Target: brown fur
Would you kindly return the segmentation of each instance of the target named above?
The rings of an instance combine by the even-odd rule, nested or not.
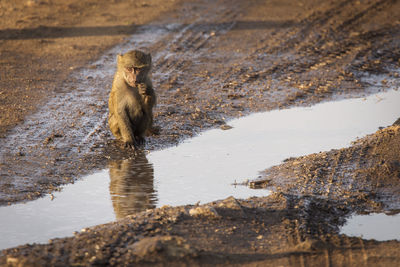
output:
[[[117,60],[117,71],[115,75],[109,99],[109,114],[108,121],[111,131],[116,138],[124,142],[126,146],[136,149],[139,144],[144,143],[144,137],[146,133],[152,129],[153,117],[152,109],[156,102],[156,98],[149,74],[151,67],[151,56],[140,51],[134,50],[122,55],[118,55]],[[128,71],[129,67],[131,69],[140,69],[143,71],[137,75],[132,71]]]

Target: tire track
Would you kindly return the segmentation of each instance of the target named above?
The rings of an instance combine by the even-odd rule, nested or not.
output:
[[[115,67],[115,58],[118,53],[124,53],[133,48],[153,51],[155,64],[155,84],[162,84],[165,78],[173,72],[178,73],[187,71],[186,61],[194,57],[207,43],[213,35],[211,28],[218,34],[228,31],[232,24],[218,24],[219,19],[232,20],[236,14],[224,11],[224,6],[219,6],[220,3],[208,4],[202,13],[195,14],[198,18],[183,24],[175,23],[169,24],[162,21],[140,27],[136,31],[130,40],[113,48],[97,61],[92,63],[90,68],[77,71],[63,86],[57,95],[52,96],[51,100],[36,113],[29,116],[23,124],[14,128],[9,136],[0,140],[0,174],[2,178],[0,182],[0,205],[25,199],[34,199],[45,193],[57,190],[59,185],[72,182],[80,176],[97,168],[103,168],[109,155],[101,152],[109,146],[107,142],[111,137],[107,127],[107,107],[108,93],[110,88]],[[160,90],[159,96],[160,102],[165,97],[171,97]],[[124,151],[119,151],[114,157],[124,157]],[[150,140],[150,146],[156,142],[161,146],[163,141]],[[219,16],[223,11],[224,17]]]

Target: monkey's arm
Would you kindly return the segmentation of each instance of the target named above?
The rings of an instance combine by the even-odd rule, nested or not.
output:
[[[153,88],[151,82],[148,82],[148,84],[143,83],[139,84],[138,83],[138,87],[139,95],[140,93],[142,99],[143,107],[145,111],[151,118],[151,120],[153,116],[152,112],[152,108],[156,105],[156,96]]]
[[[146,108],[150,110],[151,112],[152,108],[156,105],[156,97],[153,93],[153,95],[144,95],[143,98],[144,106],[145,104]]]
[[[143,103],[146,107],[146,109],[151,109],[156,103],[156,98],[154,90],[152,85],[150,81],[148,81],[147,84],[145,83],[138,84],[138,90],[140,95],[141,95],[143,102]]]
[[[152,110],[153,108],[156,104],[156,96],[152,88],[152,95],[145,95],[143,98],[144,106],[149,117],[149,122],[147,131],[147,135],[151,135],[154,134],[158,135],[160,132],[160,128],[158,127],[153,126],[153,112]]]

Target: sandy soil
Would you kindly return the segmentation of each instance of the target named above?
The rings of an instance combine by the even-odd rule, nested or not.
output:
[[[92,63],[111,46],[123,42],[125,37],[140,30],[141,24],[167,28],[164,38],[145,47],[154,56],[154,80],[159,100],[154,119],[162,130],[160,135],[150,137],[146,149],[156,149],[174,144],[207,128],[224,126],[226,119],[257,111],[311,104],[339,97],[348,97],[371,93],[362,77],[372,73],[386,76],[381,85],[383,89],[399,75],[394,71],[400,66],[400,5],[398,1],[276,1],[207,1],[117,1],[30,1],[0,2],[2,17],[0,28],[1,77],[0,108],[1,161],[0,204],[4,205],[35,198],[58,189],[61,184],[72,182],[84,174],[103,167],[110,161],[133,156],[113,141],[103,117],[107,112],[106,104],[112,77],[106,75],[101,79],[90,77],[77,77],[82,70],[101,68]],[[395,266],[398,261],[399,241],[378,242],[338,235],[338,229],[346,216],[353,212],[392,211],[398,209],[399,149],[399,126],[392,126],[358,141],[350,148],[292,159],[265,172],[265,182],[255,180],[252,184],[272,186],[276,193],[267,198],[243,200],[230,199],[201,206],[167,207],[137,214],[117,222],[88,229],[71,238],[55,240],[46,245],[30,245],[0,252],[0,264],[19,265],[121,265],[138,262],[189,264],[252,265],[372,265]],[[82,80],[91,80],[96,101],[87,105],[83,98],[59,103],[62,95],[73,94]],[[41,121],[57,121],[57,129]]]
[[[57,88],[63,85],[73,70],[84,67],[107,48],[121,41],[135,30],[138,25],[144,24],[160,16],[164,12],[175,7],[176,1],[88,1],[18,0],[14,1],[2,1],[0,5],[1,19],[0,23],[1,71],[0,134],[4,137],[9,129],[22,122],[26,116],[36,111],[40,104],[44,104],[53,93],[57,93]]]

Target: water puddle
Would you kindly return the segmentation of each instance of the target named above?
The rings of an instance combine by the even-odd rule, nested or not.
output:
[[[0,208],[0,249],[30,242],[46,242],[50,238],[67,236],[84,227],[108,222],[140,210],[165,205],[193,204],[199,201],[203,203],[232,196],[239,198],[268,195],[268,190],[253,190],[243,186],[234,186],[235,181],[240,182],[257,177],[259,171],[280,163],[286,158],[309,154],[347,146],[358,137],[375,132],[379,127],[391,125],[400,115],[400,91],[389,91],[363,98],[324,103],[309,107],[302,107],[255,114],[228,122],[233,128],[229,130],[212,129],[175,147],[140,155],[135,159],[110,162],[107,170],[91,175],[72,185],[65,186],[61,192],[54,194],[54,199],[47,197],[27,203]]]
[[[378,241],[396,240],[400,240],[400,214],[394,215],[388,215],[381,213],[374,213],[376,214],[362,215],[353,215],[346,223],[341,229],[340,233],[345,234],[349,236],[353,236],[360,237],[364,239],[374,239]]]
[[[83,225],[91,226],[112,221],[115,217],[112,211],[113,209],[109,189],[109,179],[96,179],[100,177],[108,177],[108,171],[103,171],[79,181],[72,185],[63,187],[62,192],[57,192],[53,194],[53,201],[51,196],[47,196],[24,204],[17,204],[10,206],[0,208],[0,249],[33,242],[40,243],[46,242],[51,238],[70,235],[75,231],[81,229]]]

